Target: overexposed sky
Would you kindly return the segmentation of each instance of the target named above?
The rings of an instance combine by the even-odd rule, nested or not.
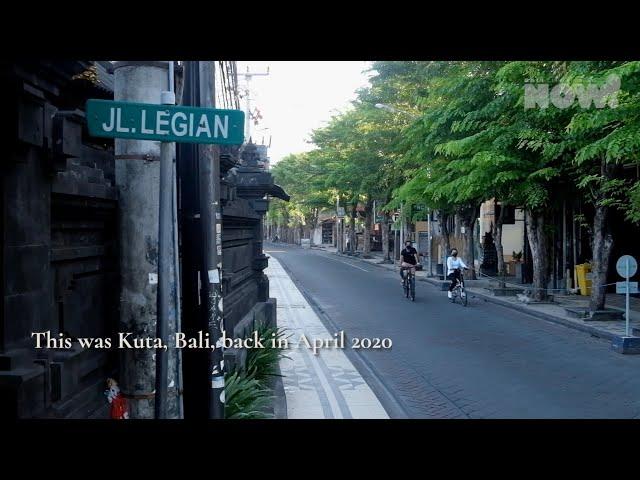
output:
[[[238,62],[239,83],[242,92],[245,82],[242,73],[246,72],[248,66],[251,72],[266,72],[268,66],[270,74],[266,76],[256,76],[251,79],[251,110],[258,108],[263,118],[257,126],[252,125],[252,135],[254,143],[268,143],[271,135],[271,146],[269,154],[272,165],[286,155],[310,150],[313,146],[307,142],[313,129],[323,126],[338,111],[344,111],[355,97],[355,90],[367,84],[368,74],[364,72],[369,66],[370,62],[336,61],[257,61],[255,62]],[[245,108],[245,101],[241,98],[241,108]]]

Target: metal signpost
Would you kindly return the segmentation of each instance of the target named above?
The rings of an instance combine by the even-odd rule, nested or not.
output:
[[[379,200],[375,200],[374,203],[374,223],[383,223],[384,221],[384,213],[381,208],[380,206],[385,204],[384,203],[386,202]]]
[[[245,113],[239,110],[225,110],[210,108],[175,106],[173,62],[169,64],[169,91],[162,92],[161,104],[148,104],[89,99],[86,105],[86,116],[90,135],[100,137],[160,141],[161,145],[159,225],[159,236],[157,337],[167,344],[170,288],[169,272],[171,263],[170,246],[174,241],[171,229],[173,193],[172,142],[188,143],[241,145],[244,141]],[[161,347],[156,353],[156,418],[166,418],[167,370],[168,357]],[[217,236],[221,234],[221,220],[216,215],[215,228]],[[204,161],[216,161],[210,154]],[[218,171],[214,164],[211,168],[214,173]],[[212,273],[220,273],[215,268]]]
[[[169,298],[171,293],[170,276],[170,271],[173,261],[170,248],[173,242],[173,217],[172,213],[173,201],[173,143],[168,141],[162,141],[160,149],[159,219],[158,254],[158,274],[156,335],[164,345],[168,344]],[[167,350],[159,347],[156,351],[156,399],[154,403],[155,417],[161,419],[167,419],[168,360]],[[173,62],[169,62],[168,73],[168,91],[161,92],[161,104],[166,105],[175,105]]]
[[[343,253],[344,249],[343,247],[344,239],[344,228],[343,219],[345,216],[345,207],[339,206],[339,200],[338,198],[336,208],[337,226],[336,230],[337,240],[337,249],[339,253]]]
[[[621,276],[625,278],[625,282],[616,282],[616,293],[626,293],[626,331],[625,336],[630,337],[630,314],[629,297],[630,293],[638,293],[638,282],[630,282],[629,279],[634,276],[637,271],[637,263],[634,257],[628,255],[624,255],[619,258],[616,264],[617,273]]]

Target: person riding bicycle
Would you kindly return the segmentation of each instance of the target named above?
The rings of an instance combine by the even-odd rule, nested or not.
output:
[[[448,290],[448,298],[451,299],[452,297],[452,292],[457,283],[460,279],[460,273],[462,268],[468,271],[468,268],[464,261],[458,257],[458,251],[454,247],[451,251],[451,256],[447,258],[447,278],[451,280],[451,284]]]
[[[400,275],[402,279],[401,283],[405,284],[404,283],[404,275],[403,273],[405,269],[409,268],[415,276],[416,267],[419,263],[418,254],[417,250],[412,246],[412,242],[409,240],[405,240],[405,248],[401,252],[402,261],[401,262]]]

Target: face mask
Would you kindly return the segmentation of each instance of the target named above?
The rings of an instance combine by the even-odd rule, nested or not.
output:
[[[457,256],[457,252],[455,252],[451,254],[453,255],[451,256],[456,257]]]

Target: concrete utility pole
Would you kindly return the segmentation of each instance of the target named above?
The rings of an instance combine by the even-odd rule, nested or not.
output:
[[[404,208],[403,210],[404,205],[405,204],[401,203],[400,212],[401,225],[400,230],[400,247],[401,251],[404,247],[405,229]]]
[[[339,202],[339,195],[336,200],[336,241],[337,250],[339,253],[343,253],[343,249],[342,244],[343,246],[342,229],[342,217],[340,217],[339,212],[340,205]]]
[[[133,337],[155,337],[159,273],[159,219],[160,143],[155,141],[115,139],[115,169],[120,211],[119,240],[121,282],[120,303],[120,332],[132,332]],[[168,61],[144,61],[140,62],[115,62],[114,67],[114,100],[118,101],[161,104],[161,92],[168,90]],[[154,351],[149,349],[136,350],[124,348],[121,352],[122,364],[120,383],[123,393],[128,399],[131,418],[154,418],[155,390],[155,364]],[[169,262],[168,271],[171,292],[168,293],[167,326],[166,334],[172,345],[176,327],[176,270],[174,262]],[[168,385],[173,386],[177,385],[176,356],[175,348],[168,351]],[[169,419],[179,417],[177,389],[173,389],[167,400],[166,414]],[[169,242],[169,258],[174,258],[175,248],[173,242]],[[172,160],[175,156],[175,144],[166,153]]]
[[[247,66],[247,71],[240,75],[243,75],[245,79],[246,83],[244,90],[245,94],[245,103],[246,107],[245,118],[245,141],[248,142],[251,137],[251,116],[250,89],[250,84],[252,77],[257,76],[269,76],[269,69],[265,72],[260,73],[250,72]]]
[[[427,211],[427,220],[428,252],[428,263],[429,261],[428,270],[428,274],[430,277],[433,275],[432,268],[432,243],[431,222],[432,212],[429,208]]]

